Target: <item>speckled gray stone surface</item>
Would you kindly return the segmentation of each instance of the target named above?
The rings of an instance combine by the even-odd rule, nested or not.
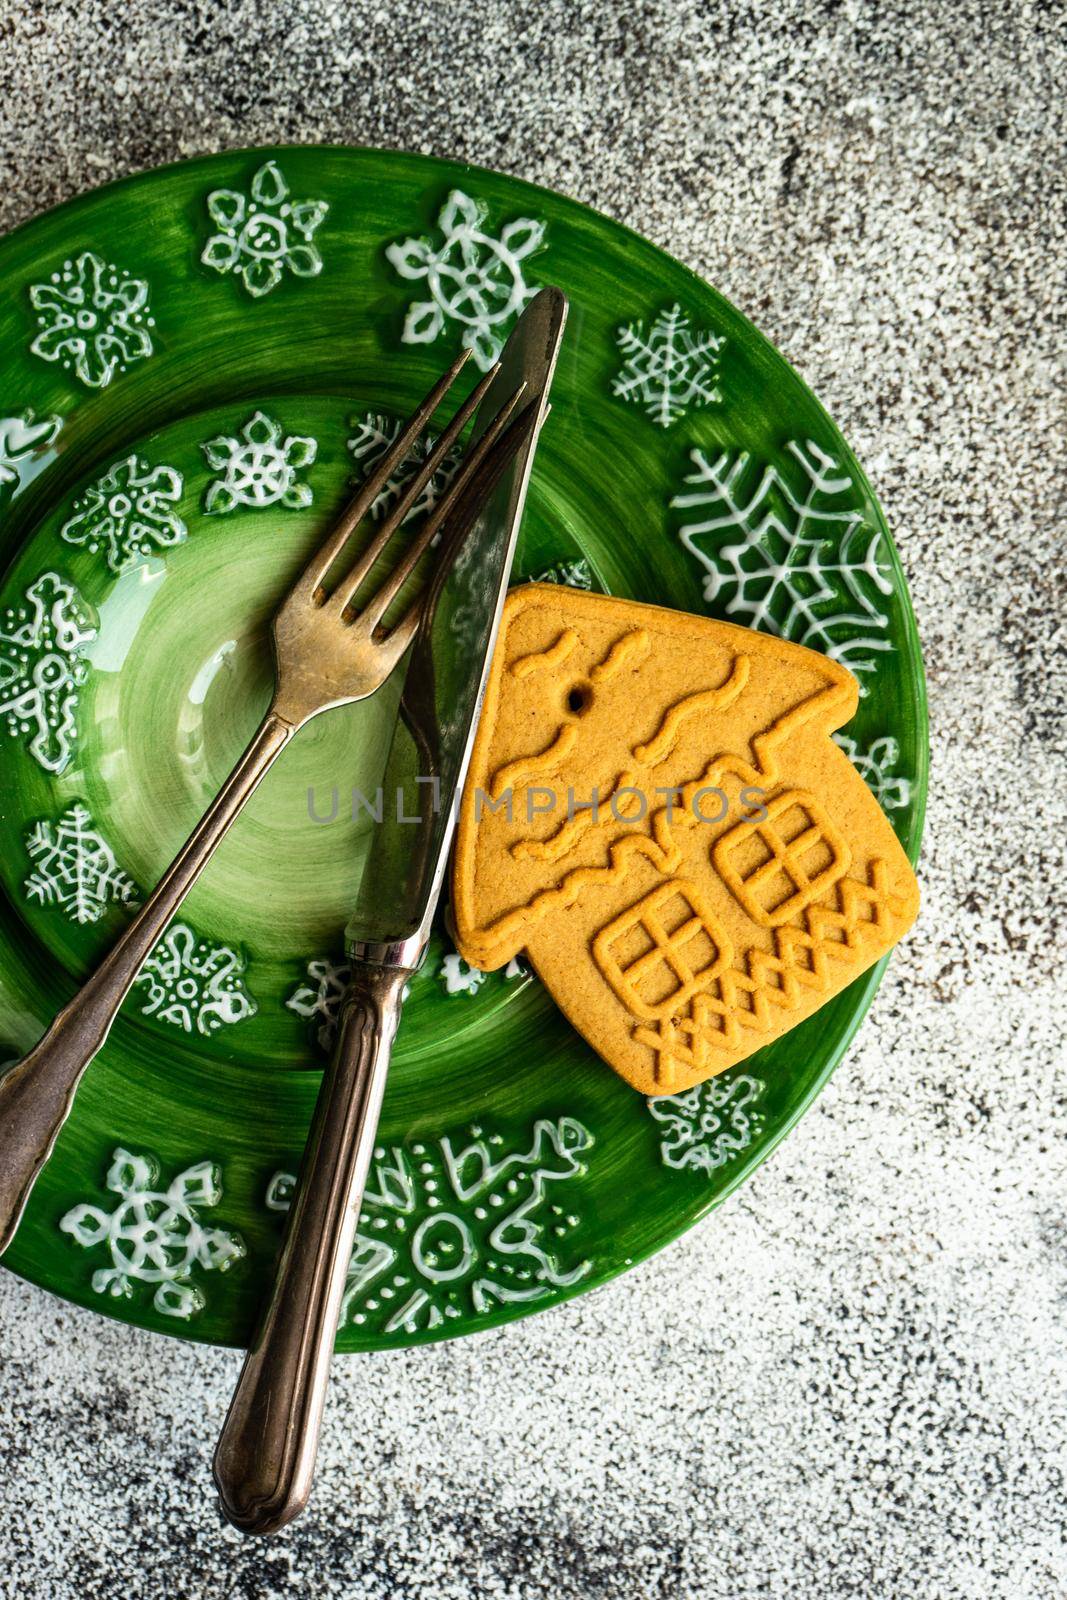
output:
[[[776,342],[820,394],[865,461],[893,525],[913,587],[930,677],[933,759],[922,922],[896,959],[855,1047],[815,1109],[757,1177],[707,1224],[624,1280],[565,1308],[454,1346],[338,1363],[315,1499],[303,1522],[271,1544],[249,1543],[221,1525],[207,1488],[207,1461],[237,1367],[236,1357],[148,1336],[64,1305],[0,1273],[0,1594],[26,1600],[329,1596],[353,1600],[752,1596],[1060,1600],[1067,1591],[1063,1503],[1067,1394],[1062,1318],[1067,1277],[1067,1164],[1064,1153],[1063,654],[1064,428],[1061,353],[1067,304],[1062,92],[1067,70],[1062,4],[780,0],[774,5],[653,0],[342,3],[338,0],[152,0],[152,4],[9,0],[0,5],[0,227],[118,174],[219,146],[281,139],[368,142],[461,156],[556,186],[632,224],[714,281]]]

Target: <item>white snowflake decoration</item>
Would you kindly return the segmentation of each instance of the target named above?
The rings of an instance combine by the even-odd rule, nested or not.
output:
[[[887,811],[905,808],[911,801],[911,780],[905,776],[893,776],[892,771],[900,757],[899,744],[893,736],[885,736],[874,741],[866,750],[862,750],[853,738],[841,733],[835,733],[832,738],[842,748],[874,794],[883,810]]]
[[[194,1030],[206,1036],[255,1014],[258,1006],[243,984],[247,961],[236,950],[200,939],[188,925],[178,922],[168,929],[140,970],[134,985],[147,991],[141,1014],[154,1016],[191,1034]]]
[[[646,1105],[661,1128],[660,1154],[664,1165],[677,1169],[690,1169],[709,1175],[734,1160],[751,1145],[762,1125],[762,1116],[752,1108],[763,1091],[763,1085],[748,1074],[730,1078],[713,1078],[677,1095],[649,1098]]]
[[[457,1146],[450,1138],[376,1150],[346,1283],[342,1318],[360,1328],[369,1324],[382,1334],[436,1329],[461,1316],[486,1314],[497,1305],[533,1302],[581,1280],[591,1267],[587,1260],[564,1268],[555,1252],[580,1219],[553,1202],[554,1186],[584,1172],[583,1159],[594,1140],[576,1119],[537,1120],[528,1146],[506,1152],[503,1137],[472,1126],[469,1143]],[[270,1210],[287,1211],[296,1185],[292,1174],[277,1173],[265,1199]]]
[[[487,975],[484,971],[468,965],[457,952],[453,951],[443,958],[439,976],[448,995],[475,994],[485,981]]]
[[[154,345],[149,331],[155,324],[150,312],[148,284],[87,250],[54,272],[49,283],[31,286],[30,295],[40,330],[29,349],[48,362],[58,362],[88,387],[101,389],[110,383],[115,373],[152,354]]]
[[[118,574],[138,564],[150,555],[154,547],[168,547],[179,543],[187,537],[187,525],[174,509],[183,492],[182,474],[168,466],[153,466],[134,454],[114,464],[73,503],[73,514],[60,529],[61,537],[69,543],[87,548],[92,554],[103,550],[108,568]]]
[[[298,480],[298,471],[314,463],[317,452],[317,441],[310,436],[286,435],[281,423],[258,410],[242,428],[239,436],[218,436],[204,443],[201,448],[209,466],[223,475],[209,484],[204,497],[204,510],[210,514],[226,514],[240,505],[257,509],[279,504],[294,509],[309,506],[314,498],[310,486]]]
[[[615,338],[625,359],[623,367],[613,382],[613,392],[626,401],[642,405],[652,420],[664,429],[695,407],[702,408],[722,402],[722,393],[718,386],[718,359],[725,340],[708,330],[691,330],[689,317],[676,305],[660,312],[647,331],[642,320],[621,327]]]
[[[31,408],[18,415],[0,418],[0,499],[21,482],[27,473],[27,467],[45,446],[53,442],[62,428],[62,418],[52,413],[39,418]]]
[[[84,1248],[104,1247],[111,1257],[111,1266],[94,1271],[91,1282],[95,1293],[131,1298],[135,1281],[156,1285],[152,1303],[161,1315],[187,1320],[204,1308],[204,1296],[190,1280],[195,1269],[224,1271],[247,1253],[239,1233],[204,1227],[199,1220],[198,1209],[218,1206],[222,1197],[219,1167],[205,1160],[179,1173],[166,1190],[158,1189],[158,1170],[153,1160],[117,1148],[105,1184],[120,1200],[112,1212],[90,1204],[78,1204],[64,1215],[58,1226]]]
[[[428,343],[436,340],[450,321],[463,325],[462,344],[470,349],[483,372],[497,359],[513,320],[538,290],[526,285],[522,264],[543,242],[545,224],[526,218],[511,222],[494,238],[484,227],[488,206],[454,189],[437,219],[444,243],[436,245],[428,238],[411,238],[389,246],[385,254],[399,275],[408,280],[424,282],[431,298],[409,306],[402,335],[404,343]]]
[[[334,962],[327,958],[309,961],[307,968],[308,981],[299,985],[285,1003],[288,1008],[303,1018],[317,1022],[317,1038],[323,1049],[329,1052],[335,1040],[339,1008],[350,978],[351,970],[348,964]]]
[[[0,613],[0,718],[10,737],[27,739],[28,751],[47,772],[60,773],[69,762],[76,742],[76,711],[79,690],[90,670],[79,652],[97,636],[95,617],[74,585],[48,571],[28,587],[23,605]]]
[[[359,467],[361,480],[367,478],[400,433],[400,420],[369,411],[361,417],[352,417],[351,424],[357,431],[348,441],[348,448]],[[405,460],[389,479],[372,503],[371,517],[379,521],[397,502],[436,443],[435,435],[427,434],[419,438]],[[432,510],[454,478],[462,458],[461,446],[456,445],[447,453],[414,502],[404,520],[409,521]]]
[[[111,902],[128,905],[138,897],[138,888],[129,876],[118,868],[113,850],[95,826],[87,806],[77,801],[54,822],[38,821],[26,835],[26,848],[35,867],[24,883],[24,891],[31,900],[59,908],[69,920],[83,925],[98,922]]]
[[[221,274],[236,273],[249,295],[257,299],[268,294],[280,283],[286,270],[299,278],[315,277],[322,271],[322,258],[312,239],[327,214],[329,205],[321,200],[294,201],[277,163],[268,160],[253,176],[248,197],[236,190],[218,189],[207,196],[207,210],[218,231],[208,239],[200,259]]]
[[[451,996],[463,994],[472,995],[478,992],[489,976],[487,972],[469,965],[456,950],[452,950],[443,957],[438,976],[446,993]],[[503,979],[507,981],[530,975],[518,957],[513,957],[503,969]]]
[[[787,450],[797,470],[768,464],[753,478],[748,452],[722,453],[712,462],[698,449],[690,453],[696,470],[684,480],[695,488],[672,499],[673,506],[701,513],[700,520],[685,523],[679,531],[683,544],[705,569],[704,592],[707,601],[719,604],[728,618],[819,650],[861,675],[874,669],[873,655],[891,649],[888,614],[881,604],[893,591],[891,568],[883,551],[880,531],[867,529],[852,480],[831,456],[810,440],[789,442]]]
[[[588,562],[583,556],[570,560],[557,562],[531,577],[528,581],[538,583],[553,583],[587,591],[593,588],[594,581],[592,571]]]

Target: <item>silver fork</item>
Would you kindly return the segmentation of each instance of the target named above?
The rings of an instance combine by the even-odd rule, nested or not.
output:
[[[357,605],[358,591],[476,409],[500,368],[486,373],[425,458],[366,549],[329,591],[326,586],[352,535],[395,470],[402,463],[462,369],[470,352],[464,352],[424,399],[306,567],[272,621],[276,690],[264,719],[218,795],[114,948],[52,1023],[36,1047],[0,1079],[0,1254],[10,1244],[33,1186],[68,1115],[83,1071],[102,1045],[137,974],[244,805],[279,754],[306,723],[324,710],[369,697],[383,684],[411,642],[419,623],[420,602],[417,598],[393,627],[383,627],[387,610],[474,479],[514,446],[513,429],[502,435],[526,385],[512,392],[468,451],[449,486],[387,577],[369,598]],[[442,561],[455,555],[455,540],[443,540]]]

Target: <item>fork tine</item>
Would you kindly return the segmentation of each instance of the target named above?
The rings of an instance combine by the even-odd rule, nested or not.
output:
[[[524,380],[501,406],[492,422],[466,455],[461,468],[445,493],[421,526],[418,536],[406,550],[402,558],[367,603],[352,615],[368,631],[372,631],[380,622],[389,605],[413,571],[440,528],[468,487],[505,428],[527,386]],[[349,588],[344,610],[350,610],[355,585]]]
[[[295,586],[297,590],[314,590],[319,586],[354,530],[362,520],[393,473],[404,460],[470,357],[470,349],[464,350],[423,399],[406,425],[353,497],[321,547],[315,552]]]
[[[459,513],[454,530],[446,530],[438,561],[428,586],[415,598],[405,614],[390,631],[378,649],[387,652],[394,665],[419,629],[426,607],[433,604],[434,591],[447,579],[452,566],[472,528],[479,507],[492,494],[512,457],[534,422],[535,405],[531,403],[508,427],[506,435],[501,439],[477,476],[471,475],[469,486],[477,497],[474,503],[474,515],[467,518],[462,500],[454,503]]]
[[[403,524],[409,512],[474,413],[499,370],[498,364],[489,369],[456,413],[425,459],[367,548],[362,552],[353,566],[344,576],[330,600],[338,609],[344,609],[394,535]]]

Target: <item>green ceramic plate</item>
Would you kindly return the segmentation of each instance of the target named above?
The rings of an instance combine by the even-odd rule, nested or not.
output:
[[[269,693],[265,619],[393,427],[463,342],[487,366],[532,290],[556,282],[571,299],[571,315],[524,525],[518,570],[762,626],[834,654],[856,670],[866,691],[846,744],[915,858],[926,787],[926,726],[920,651],[898,558],[866,479],[829,418],[773,348],[716,292],[641,238],[557,195],[487,172],[406,155],[336,148],[233,152],[119,182],[46,215],[0,242],[0,524],[5,572],[0,600],[1,871],[0,1059],[19,1056],[114,938],[139,891],[154,883],[252,732]],[[312,723],[269,776],[140,979],[81,1092],[4,1265],[66,1298],[155,1329],[220,1343],[244,1343],[268,1279],[338,997],[341,936],[371,826],[350,795],[374,790],[396,701],[391,687],[372,701]],[[718,1080],[650,1105],[596,1059],[526,973],[470,974],[441,932],[412,986],[394,1056],[377,1160],[346,1292],[341,1347],[373,1349],[481,1329],[593,1287],[679,1235],[756,1167],[812,1101],[848,1044],[881,976],[877,968],[785,1038]],[[695,486],[706,495],[696,511],[671,505]]]

